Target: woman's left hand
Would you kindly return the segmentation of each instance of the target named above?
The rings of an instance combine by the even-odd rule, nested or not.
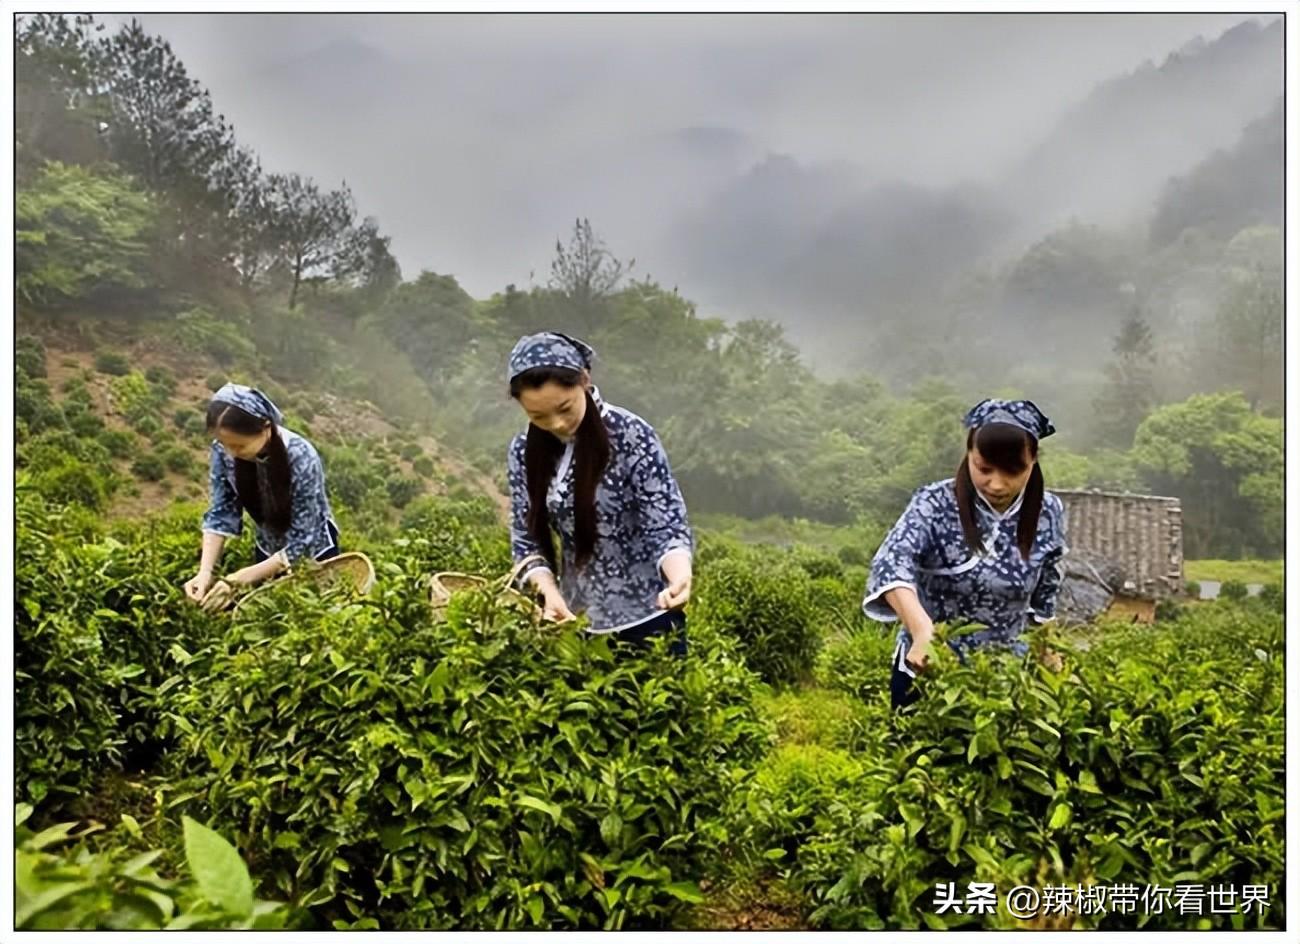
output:
[[[214,584],[201,601],[200,605],[205,611],[214,612],[225,608],[230,602],[234,595],[235,589],[227,580],[219,580]]]
[[[669,610],[681,609],[688,601],[690,597],[692,580],[691,573],[686,573],[669,582],[668,586],[658,595],[657,602],[662,609]]]

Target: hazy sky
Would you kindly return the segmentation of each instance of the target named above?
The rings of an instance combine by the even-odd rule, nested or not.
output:
[[[706,176],[718,181],[774,151],[807,162],[846,162],[867,178],[900,178],[923,184],[986,178],[1004,169],[1099,81],[1166,56],[1199,34],[1212,40],[1247,14],[722,15],[146,14],[138,16],[148,31],[164,36],[268,170],[300,171],[331,187],[347,179],[362,213],[378,217],[408,278],[424,268],[455,275],[477,298],[514,283],[544,282],[553,245],[578,215],[587,216],[620,256],[639,256],[637,268],[673,285],[674,274],[653,267],[653,238],[673,215],[690,209]],[[691,129],[716,129],[704,138],[681,135]]]

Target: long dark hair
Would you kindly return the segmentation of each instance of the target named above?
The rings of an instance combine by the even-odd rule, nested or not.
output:
[[[1036,438],[1021,428],[1009,424],[991,423],[969,432],[967,439],[967,453],[974,446],[986,461],[1001,471],[1015,476],[1023,472],[1027,464],[1026,455],[1031,460],[1037,460],[1038,446]],[[1017,527],[1017,543],[1022,559],[1028,560],[1035,540],[1044,494],[1044,480],[1040,465],[1035,461],[1022,498]],[[963,532],[968,546],[974,553],[983,554],[984,546],[977,522],[975,505],[976,491],[969,469],[968,456],[963,456],[955,477],[956,496]]]
[[[573,456],[575,491],[575,564],[580,570],[591,559],[597,539],[596,489],[610,461],[611,449],[608,433],[591,393],[587,389],[585,415],[577,430]],[[565,447],[558,437],[530,423],[526,436],[524,461],[529,501],[527,524],[529,532],[554,570],[556,561],[547,505],[547,494]],[[536,367],[519,373],[510,381],[510,394],[516,400],[524,389],[538,389],[552,380],[569,389],[582,383],[582,373],[572,369],[556,367]]]
[[[272,432],[265,449],[268,487],[264,490],[259,487],[257,462],[235,459],[235,485],[240,502],[257,523],[266,525],[280,532],[287,531],[291,523],[292,501],[292,476],[287,450],[275,424],[264,418],[258,417],[234,405],[214,400],[209,405],[205,426],[211,436],[219,427],[244,436],[257,436],[269,425]]]

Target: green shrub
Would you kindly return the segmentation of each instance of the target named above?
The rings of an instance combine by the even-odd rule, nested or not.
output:
[[[113,458],[128,458],[135,450],[137,439],[131,432],[125,431],[103,429],[98,436],[98,440]]]
[[[1283,611],[1285,604],[1285,591],[1284,584],[1280,582],[1271,582],[1263,585],[1259,596],[1260,602],[1279,611]]]
[[[158,203],[128,176],[109,169],[105,162],[97,161],[95,167],[46,160],[15,194],[15,291],[20,299],[38,306],[61,306],[77,301],[87,310],[103,309],[130,301],[135,291],[151,283],[150,264],[156,260]]]
[[[50,506],[29,487],[17,488],[15,543],[24,550],[15,557],[15,787],[17,797],[39,803],[51,792],[75,795],[89,786],[99,771],[117,762],[125,739],[118,728],[113,696],[123,683],[122,671],[111,664],[97,631],[68,612],[78,601],[75,590],[89,578],[75,559],[75,549],[53,536],[60,530],[66,512]]]
[[[368,493],[384,488],[384,477],[379,467],[370,461],[370,457],[362,450],[354,447],[333,447],[321,444],[320,449],[326,477],[327,487],[332,500],[336,499],[346,506],[360,507]]]
[[[68,418],[68,428],[79,437],[96,438],[106,429],[103,421],[98,415],[82,411]]]
[[[883,628],[873,623],[856,632],[828,642],[818,656],[814,675],[818,684],[826,688],[842,692],[868,704],[887,704],[891,662],[895,641],[894,627]]]
[[[15,391],[15,416],[26,423],[31,433],[39,433],[43,431],[66,427],[66,420],[62,410],[53,400],[48,384],[42,380],[29,380],[20,374]]]
[[[808,674],[815,658],[819,642],[810,581],[806,572],[776,552],[755,550],[742,559],[718,559],[707,570],[701,567],[698,592],[693,594],[692,617],[717,633],[739,640],[741,654],[748,666],[771,684],[791,683]]]
[[[792,551],[793,562],[807,573],[809,577],[814,579],[825,578],[841,579],[843,575],[843,565],[837,558],[816,549],[807,545],[796,545]]]
[[[211,391],[216,392],[227,383],[226,374],[214,372],[205,379],[205,384]]]
[[[115,378],[110,384],[110,390],[115,408],[133,425],[145,418],[156,418],[167,402],[169,394],[150,383],[140,371],[132,371],[126,375]]]
[[[864,729],[870,719],[882,719],[884,713],[871,711],[856,699],[841,692],[825,688],[800,688],[783,691],[765,700],[762,706],[764,713],[774,720],[779,741],[783,744],[811,744],[847,750],[861,750],[866,743],[864,739],[870,732]]]
[[[1173,600],[1168,599],[1157,601],[1154,612],[1155,619],[1160,622],[1169,622],[1181,619],[1185,612],[1185,608]]]
[[[168,396],[172,395],[176,391],[177,381],[170,369],[162,365],[152,365],[145,370],[144,377],[154,389]]]
[[[177,315],[172,327],[173,335],[184,348],[194,352],[206,355],[225,367],[238,363],[247,363],[255,360],[257,353],[255,344],[238,325],[221,319],[209,311],[200,307],[191,309]],[[225,376],[217,386],[212,386],[213,374],[208,380],[209,385],[214,391],[225,383]]]
[[[43,342],[37,337],[29,335],[23,335],[16,340],[15,351],[15,366],[17,370],[30,378],[46,378],[46,352]]]
[[[37,471],[48,466],[57,465],[69,457],[95,465],[104,466],[110,456],[97,438],[82,438],[70,430],[48,430],[33,438],[24,446],[19,455],[20,464]]]
[[[163,426],[155,416],[149,415],[144,415],[128,422],[132,429],[156,446],[162,438],[164,431]]]
[[[1194,600],[1200,599],[1202,591],[1202,586],[1200,582],[1195,580],[1188,580],[1185,584],[1185,592],[1188,597]]]
[[[420,455],[413,463],[413,468],[416,473],[425,478],[431,478],[435,472],[435,465],[433,459],[425,455]]]
[[[164,465],[170,471],[182,475],[188,475],[193,473],[196,465],[195,458],[189,450],[179,446],[169,446],[162,450],[160,455]]]
[[[419,445],[415,443],[405,443],[400,450],[400,457],[405,460],[412,461],[423,454]]]
[[[151,451],[145,451],[138,456],[131,466],[132,473],[139,479],[156,482],[162,480],[166,473],[166,467],[163,459],[158,453]]]
[[[51,507],[28,486],[20,485],[17,507],[19,525],[17,539],[24,552],[16,558],[17,612],[16,644],[16,779],[19,797],[37,802],[48,793],[71,797],[86,792],[101,774],[125,764],[135,769],[155,762],[172,733],[163,713],[168,697],[164,683],[176,673],[175,645],[193,651],[209,633],[212,618],[184,599],[178,588],[194,573],[198,541],[194,533],[197,508],[179,509],[173,514],[134,521],[115,530],[117,540],[90,534],[68,510]]]
[[[1211,604],[1193,609],[1169,627],[1116,628],[1083,653],[1066,650],[1065,671],[1057,674],[1028,659],[976,653],[964,667],[944,648],[936,654],[935,670],[921,677],[922,702],[894,717],[884,745],[845,802],[829,803],[816,835],[799,844],[793,882],[815,905],[810,921],[818,927],[863,929],[932,926],[1015,927],[1008,915],[934,914],[926,907],[938,882],[989,881],[1004,891],[1015,885],[1114,883],[1128,880],[1172,886],[1174,881],[1281,887],[1283,862],[1283,619],[1261,607]],[[1277,927],[1281,914],[1184,916],[1173,910],[1161,913],[1076,915],[1075,927],[1126,928]]]
[[[104,509],[111,490],[107,481],[94,466],[73,457],[66,457],[59,461],[41,465],[33,475],[32,482],[36,490],[47,499],[58,504],[76,503],[95,512]]]
[[[393,475],[386,481],[385,486],[390,502],[397,508],[403,508],[423,491],[423,485],[419,480],[397,475]]]
[[[184,845],[191,881],[164,879],[152,866],[164,853],[160,849],[141,854],[126,844],[92,849],[85,838],[100,828],[97,823],[75,832],[76,823],[61,823],[35,834],[25,825],[33,809],[25,803],[16,809],[15,896],[15,924],[18,930],[133,930],[230,928],[275,929],[283,927],[288,913],[280,904],[256,900],[249,872],[234,848],[222,836],[186,817],[184,824]],[[140,828],[133,820],[121,829],[138,832]]]
[[[829,828],[828,809],[833,802],[852,802],[864,770],[863,763],[845,751],[816,744],[795,743],[781,745],[758,767],[755,777],[737,796],[731,815],[733,832],[750,855],[758,855],[767,862],[783,864],[782,874],[788,876],[801,846],[823,829]]]
[[[837,556],[843,565],[853,567],[864,567],[870,565],[872,554],[857,544],[843,546],[839,550]]]
[[[1244,582],[1236,580],[1228,580],[1221,583],[1220,596],[1227,600],[1240,601],[1245,599],[1248,595],[1248,590],[1247,586]]]
[[[394,542],[424,572],[463,570],[487,575],[505,573],[512,565],[507,533],[498,520],[495,506],[483,496],[474,496],[467,501],[423,496],[412,501],[403,511],[400,528],[402,536]]]
[[[129,359],[120,352],[112,351],[102,351],[95,356],[95,368],[98,372],[115,376],[125,376],[131,371]]]
[[[723,804],[767,744],[767,734],[752,705],[755,678],[735,661],[698,651],[683,665],[663,650],[614,660],[608,640],[538,629],[495,609],[487,595],[458,594],[444,623],[431,622],[425,600],[425,570],[415,558],[388,562],[373,601],[322,607],[307,590],[237,619],[225,644],[197,652],[171,702],[186,724],[180,752],[192,777],[186,780],[221,827],[246,836],[278,893],[314,910],[319,921],[346,923],[368,914],[391,928],[501,928],[662,927],[685,902],[699,900],[698,880],[725,837],[720,819]]]

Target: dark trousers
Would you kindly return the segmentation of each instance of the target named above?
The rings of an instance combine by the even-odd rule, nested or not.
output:
[[[682,610],[667,610],[644,622],[624,630],[610,634],[612,640],[640,648],[648,648],[655,637],[663,635],[672,635],[669,651],[676,657],[685,657],[687,650],[686,625],[686,616]]]
[[[892,662],[890,685],[891,709],[897,710],[915,703],[921,696],[914,684],[915,672],[904,662],[909,643],[901,640],[897,643]]]
[[[909,644],[905,639],[897,643],[892,662],[890,686],[891,707],[895,710],[914,704],[920,697],[920,693],[914,685],[915,671],[906,663],[905,659]],[[949,647],[964,662],[965,658],[959,649],[949,643]]]
[[[331,540],[331,545],[315,555],[315,560],[321,561],[336,557],[340,554],[339,531],[332,521],[326,523]],[[254,563],[258,564],[266,560],[270,556],[263,552],[261,548],[254,544]]]

